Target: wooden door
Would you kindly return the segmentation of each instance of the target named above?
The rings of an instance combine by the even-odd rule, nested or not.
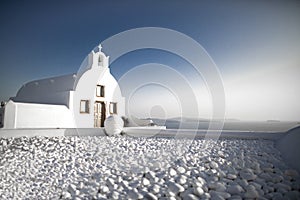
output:
[[[105,107],[105,103],[100,101],[96,101],[94,104],[94,127],[104,127],[104,121],[106,117],[105,114],[106,110]]]

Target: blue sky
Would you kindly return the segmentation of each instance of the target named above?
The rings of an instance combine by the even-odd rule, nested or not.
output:
[[[227,112],[227,118],[260,119],[300,120],[299,89],[300,82],[298,76],[300,72],[300,1],[175,1],[95,1],[22,1],[6,0],[0,2],[0,65],[1,69],[0,78],[0,99],[5,100],[14,95],[22,84],[30,80],[76,72],[85,56],[100,42],[113,35],[129,29],[148,26],[169,28],[184,33],[200,43],[206,50],[219,68],[224,82],[228,107]],[[139,52],[133,52],[124,56],[111,65],[111,69],[117,79],[133,67],[145,63],[156,62],[168,65],[183,73],[191,80],[195,79],[186,62],[173,55],[153,50],[147,50]],[[203,112],[203,117],[209,116],[209,109]],[[203,110],[210,107],[203,103]],[[197,88],[201,88],[203,84],[199,82]],[[249,99],[243,92],[248,91]],[[175,112],[168,116],[176,116]],[[192,83],[197,85],[197,79]]]

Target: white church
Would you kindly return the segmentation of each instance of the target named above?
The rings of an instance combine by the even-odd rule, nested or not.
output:
[[[0,127],[4,129],[48,128],[96,128],[104,126],[104,120],[109,116],[115,114],[119,116],[125,116],[125,100],[121,93],[118,83],[110,72],[109,65],[109,57],[104,54],[101,50],[101,44],[97,48],[90,52],[82,63],[78,73],[55,77],[32,81],[25,84],[18,90],[17,94],[8,101],[6,105],[2,105],[0,109]]]

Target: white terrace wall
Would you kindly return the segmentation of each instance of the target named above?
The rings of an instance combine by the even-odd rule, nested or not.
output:
[[[72,113],[66,106],[62,105],[49,105],[45,104],[23,103],[16,103],[10,100],[5,107],[5,114],[4,129],[27,128],[74,128],[75,126],[73,117]]]

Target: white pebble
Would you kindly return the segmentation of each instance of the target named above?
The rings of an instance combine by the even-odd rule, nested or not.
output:
[[[144,197],[145,197],[145,199],[153,200],[157,200],[158,199],[154,194],[147,192],[149,193],[146,193]]]
[[[288,176],[295,177],[299,176],[299,174],[296,170],[288,169],[289,170],[285,170],[284,174]]]
[[[245,198],[249,198],[254,199],[259,197],[259,193],[254,189],[250,189],[252,190],[247,190],[245,194],[244,195]]]
[[[177,170],[180,174],[184,174],[186,171],[186,169],[180,166],[180,167],[177,168]]]
[[[239,195],[234,195],[229,198],[227,199],[230,200],[242,200],[243,198]],[[263,199],[262,198],[262,200],[263,200]]]
[[[76,192],[76,185],[72,184],[70,184],[68,188],[68,192],[70,192],[73,196]]]
[[[97,196],[96,200],[97,199],[106,199],[107,198],[106,195],[104,195],[100,193],[98,193]],[[81,200],[81,198],[77,197],[76,196],[75,200]]]
[[[107,181],[107,186],[110,188],[114,188],[114,186],[115,184],[113,179],[112,178],[108,178]]]
[[[226,192],[214,191],[212,190],[209,192],[212,197],[215,196],[220,196],[224,198],[225,199],[230,197],[232,196],[228,193]]]
[[[194,190],[194,194],[195,194],[200,197],[201,196],[205,193],[204,192],[202,188],[200,187],[195,187]]]
[[[113,191],[113,192],[111,196],[112,199],[119,199],[119,193],[117,191]]]
[[[155,194],[159,193],[160,190],[160,186],[156,184],[154,184],[150,190]]]
[[[133,199],[138,199],[139,195],[138,192],[134,191],[135,190],[131,190],[127,192],[128,198]]]
[[[64,192],[63,195],[64,198],[67,199],[71,199],[72,197],[72,195],[68,192]]]
[[[188,196],[188,194],[193,194],[193,188],[187,188],[184,192],[180,193],[180,195],[179,196],[184,199],[184,198]]]
[[[193,194],[188,194],[184,196],[183,199],[184,200],[198,200],[199,198]]]
[[[276,192],[272,194],[272,200],[282,200],[283,199],[283,195],[280,193]]]
[[[179,176],[176,180],[176,183],[177,181],[180,185],[184,185],[187,181],[187,177],[183,175]]]
[[[183,192],[185,190],[184,187],[179,184],[178,184],[174,182],[169,181],[167,184],[168,188],[168,190],[174,193],[175,194],[180,193],[178,192]]]
[[[281,188],[285,189],[286,191],[290,191],[291,190],[291,186],[288,185],[283,183],[276,183],[274,186],[277,190]]]
[[[233,180],[237,178],[237,176],[233,174],[227,174],[227,176],[226,177],[231,180]]]
[[[211,182],[213,183],[209,183],[208,186],[210,189],[218,191],[223,192],[226,190],[226,187],[224,186],[225,185],[219,182]]]
[[[155,179],[156,178],[155,173],[156,172],[150,171],[146,173],[145,177],[149,179]]]
[[[267,182],[272,182],[273,180],[273,178],[270,174],[266,173],[262,173],[258,175],[260,176],[259,177]]]
[[[218,165],[215,161],[211,161],[209,165],[212,169],[218,169]]]
[[[170,168],[169,173],[170,176],[175,176],[177,174],[176,170],[175,170],[172,168]]]
[[[150,185],[150,181],[146,178],[144,178],[142,179],[142,183],[145,187],[146,186]]]
[[[282,182],[284,178],[280,175],[274,174],[272,176],[272,181],[275,183]]]
[[[197,179],[200,183],[205,184],[206,182],[207,181],[203,178],[199,176],[198,178],[197,176]]]
[[[251,169],[247,168],[245,170],[244,168],[241,172],[240,170],[240,174],[241,178],[247,180],[247,181],[256,179],[257,176],[255,175]]]
[[[107,186],[103,185],[101,186],[100,187],[100,191],[103,193],[108,193],[109,192],[109,188]]]
[[[232,195],[236,194],[240,194],[245,191],[244,190],[240,185],[232,185],[228,187],[226,191]]]

